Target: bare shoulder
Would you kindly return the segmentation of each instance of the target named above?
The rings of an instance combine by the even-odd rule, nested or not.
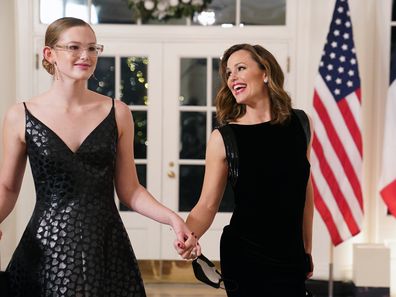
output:
[[[131,117],[131,112],[127,104],[126,104],[120,100],[114,100],[115,109],[117,118],[122,119],[126,117],[126,116]]]
[[[8,123],[13,124],[17,124],[20,122],[24,123],[25,115],[25,109],[23,105],[23,103],[15,103],[17,104],[13,104],[7,111],[5,115],[5,121]]]
[[[24,138],[23,136],[24,134],[25,120],[25,109],[23,105],[23,103],[16,103],[11,106],[7,111],[4,118],[3,127],[7,135],[16,135],[22,142]]]
[[[125,131],[126,134],[131,134],[130,130],[133,130],[133,124],[131,112],[129,108],[125,103],[120,100],[114,100],[114,104],[116,121],[118,129],[119,136],[123,135]]]
[[[226,155],[224,143],[222,136],[218,129],[214,129],[211,134],[208,142],[207,149],[207,156],[209,157],[210,155],[213,156],[223,159],[227,156]]]
[[[214,129],[211,134],[210,137],[209,142],[211,142],[215,145],[219,145],[223,147],[224,147],[223,139],[221,134],[219,130],[218,129]]]

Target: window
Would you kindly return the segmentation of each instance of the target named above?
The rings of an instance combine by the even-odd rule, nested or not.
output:
[[[68,16],[78,17],[92,24],[132,24],[155,25],[183,25],[190,24],[200,26],[223,26],[225,27],[239,25],[239,26],[254,25],[286,25],[286,0],[212,0],[205,11],[199,13],[195,13],[192,20],[184,18],[171,18],[164,20],[151,19],[142,21],[135,16],[129,8],[127,0],[40,0],[40,23],[48,24],[61,17]]]

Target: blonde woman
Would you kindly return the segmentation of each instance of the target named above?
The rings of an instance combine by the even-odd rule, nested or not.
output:
[[[6,270],[8,277],[12,296],[65,296],[142,297],[146,296],[136,258],[114,201],[114,186],[120,200],[131,209],[158,222],[170,225],[176,234],[179,247],[187,237],[187,243],[194,246],[198,243],[182,219],[172,211],[156,201],[138,181],[133,155],[133,122],[129,108],[123,103],[98,94],[87,89],[87,81],[94,72],[99,54],[103,51],[103,46],[97,43],[95,33],[87,23],[77,18],[62,18],[52,23],[46,31],[43,66],[54,78],[52,86],[48,91],[25,102],[14,105],[8,112],[4,121],[4,153],[0,176],[0,223],[4,220],[13,209],[20,189],[27,159],[29,158],[36,189],[36,203],[33,213],[19,244]]]

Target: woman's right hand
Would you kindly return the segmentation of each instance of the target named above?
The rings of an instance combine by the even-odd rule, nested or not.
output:
[[[183,241],[177,240],[176,239],[174,244],[176,250],[181,257],[186,260],[193,260],[198,257],[201,253],[201,248],[198,241],[197,242],[197,237],[192,233],[190,233],[192,234]]]
[[[198,242],[198,238],[189,228],[182,218],[174,212],[168,209],[170,213],[170,225],[174,232],[176,236],[173,244],[175,249],[180,256],[186,260],[190,259],[194,259],[201,254],[200,250],[201,250]]]

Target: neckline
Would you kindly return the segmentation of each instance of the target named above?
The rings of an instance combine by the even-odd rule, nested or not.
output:
[[[51,132],[67,149],[72,155],[76,155],[80,151],[83,146],[99,127],[109,118],[112,113],[114,109],[114,105],[113,104],[109,112],[104,119],[103,119],[94,127],[77,147],[75,150],[72,150],[68,144],[59,136],[60,135],[30,112],[26,105],[25,104],[25,109],[28,114]]]
[[[229,123],[229,125],[242,126],[248,126],[246,127],[253,126],[258,126],[262,125],[269,124],[272,122],[270,121],[265,121],[263,122],[262,122],[251,124],[234,123]]]

